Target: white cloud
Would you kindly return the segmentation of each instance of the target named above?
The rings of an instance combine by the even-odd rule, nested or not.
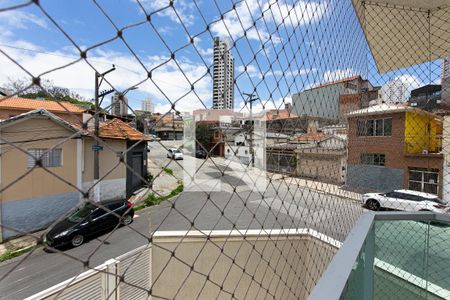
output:
[[[170,18],[173,21],[179,23],[180,21],[178,17],[179,16],[184,25],[189,26],[193,24],[195,20],[195,17],[192,12],[195,8],[195,4],[189,0],[178,0],[173,2],[173,8],[169,6],[171,0],[141,0],[140,3],[142,3],[147,10],[147,14],[161,9],[157,14],[157,15]],[[176,10],[177,14],[175,13],[174,9]]]
[[[331,82],[340,80],[357,75],[357,72],[352,69],[348,68],[350,69],[339,69],[331,71],[331,70],[325,72],[323,76],[323,83]]]
[[[288,77],[304,76],[306,75],[317,72],[317,69],[315,68],[302,68],[304,69],[296,70],[291,70],[289,69],[284,71],[280,70],[275,70],[272,72],[267,73],[267,75],[265,76]]]
[[[263,42],[269,40],[269,33],[261,26],[257,27],[253,26],[253,22],[260,17],[259,11],[259,0],[245,0],[236,5],[235,10],[232,10],[224,14],[224,19],[212,25],[211,29],[213,33],[221,37],[231,37],[235,40],[240,37],[246,32],[248,39],[259,40]],[[274,42],[277,42],[277,38],[273,38]]]
[[[284,98],[280,98],[276,100],[268,100],[258,101],[255,103],[253,103],[252,109],[252,113],[256,114],[265,111],[273,109],[284,109],[284,105],[287,103],[292,103],[292,98],[290,97],[286,97]],[[244,101],[242,101],[238,103],[237,110],[243,113],[248,114],[249,112],[249,106],[245,106],[245,105]],[[264,108],[263,110],[263,106],[264,104]]]
[[[240,78],[249,78],[247,77],[254,78],[262,78],[262,73],[258,68],[253,65],[247,65],[245,71],[245,66],[240,65],[239,67],[238,65],[237,71],[238,71],[236,75],[241,75],[242,77]]]
[[[404,102],[408,101],[411,91],[423,85],[423,82],[416,76],[408,74],[404,74],[396,77],[384,84],[381,89],[381,94],[382,99],[386,102]]]
[[[45,19],[39,17],[31,13],[25,12],[17,9],[15,10],[11,10],[0,12],[0,23],[1,27],[12,29],[26,29],[31,27],[35,25],[44,28],[48,28],[48,25]]]
[[[175,108],[180,111],[189,111],[203,106],[198,98],[208,104],[212,96],[211,79],[206,73],[206,68],[200,64],[195,64],[185,58],[181,57],[176,60],[182,71],[178,67],[173,60],[153,70],[152,75],[154,82],[147,80],[138,86],[140,92],[146,93],[155,98],[156,102],[165,105],[155,106],[168,111],[170,107],[168,98],[173,102],[181,98]],[[88,99],[93,98],[94,71],[86,62],[82,61],[58,70],[53,70],[77,60],[70,51],[48,51],[44,53],[7,48],[1,48],[32,74],[36,76],[48,71],[42,78],[51,80],[57,86],[65,87],[77,92]],[[146,79],[148,74],[137,61],[131,55],[115,52],[97,50],[89,53],[88,59],[98,71],[107,70],[112,64],[116,64],[116,71],[107,74],[108,81],[118,90],[124,90]],[[28,75],[4,56],[0,54],[0,83],[4,84],[11,78],[25,78],[30,79]],[[166,61],[168,57],[156,56],[149,56],[142,60],[149,71]],[[198,97],[191,91],[191,86],[188,80],[193,84]],[[110,87],[103,85],[105,89]]]
[[[325,15],[327,6],[323,3],[320,3],[308,1],[297,1],[295,5],[288,4],[283,1],[278,1],[275,5],[272,4],[269,12],[265,14],[265,18],[271,21],[274,21],[277,25],[285,23],[283,24],[290,26],[298,26],[307,25],[311,23],[315,22],[319,20]],[[267,10],[270,4],[268,2],[262,10]]]

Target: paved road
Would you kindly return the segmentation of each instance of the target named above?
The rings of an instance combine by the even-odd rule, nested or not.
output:
[[[100,240],[107,235],[91,241],[75,249],[66,250],[65,254],[90,262],[90,267],[96,266],[111,258],[118,256],[147,243],[146,237],[155,230],[222,229],[298,228],[305,227],[313,228],[342,241],[356,218],[362,211],[358,203],[309,190],[290,183],[284,180],[269,180],[257,171],[244,170],[239,164],[226,162],[218,158],[213,162],[187,157],[179,164],[171,162],[165,157],[166,153],[163,147],[157,143],[151,143],[150,159],[160,165],[168,165],[174,172],[175,176],[181,179],[186,175],[195,173],[194,180],[187,184],[184,192],[177,197],[160,205],[140,211],[132,224],[132,228],[124,227],[117,230],[107,239],[108,243],[102,244]],[[23,256],[0,264],[0,279],[13,268],[16,269],[0,282],[0,299],[22,299],[80,273],[85,270],[82,263],[58,253],[46,253],[42,249],[38,249],[28,256]],[[200,171],[195,172],[184,170],[189,168]]]

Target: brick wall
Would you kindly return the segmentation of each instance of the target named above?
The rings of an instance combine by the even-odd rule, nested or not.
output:
[[[403,158],[405,115],[404,113],[395,113],[393,114],[384,114],[377,116],[365,116],[350,118],[349,121],[348,144],[348,165],[359,165],[361,162],[361,154],[366,153],[385,153],[385,166],[389,168],[403,169]],[[357,120],[383,118],[388,118],[392,118],[392,136],[381,136],[373,137],[357,136]]]
[[[348,177],[347,184],[351,186],[356,186],[376,189],[384,191],[397,188],[408,188],[409,173],[407,169],[414,168],[435,169],[439,170],[439,196],[442,196],[442,181],[443,183],[442,170],[443,158],[441,154],[405,154],[404,148],[405,138],[404,134],[405,122],[405,113],[395,113],[391,114],[383,114],[376,116],[360,116],[349,119],[348,148]],[[364,119],[372,119],[387,118],[392,117],[392,135],[383,137],[371,137],[357,136],[357,121]],[[376,166],[361,165],[361,153],[376,153],[385,154],[385,168]],[[403,187],[398,179],[400,175],[403,174]],[[391,172],[395,170],[395,174]]]

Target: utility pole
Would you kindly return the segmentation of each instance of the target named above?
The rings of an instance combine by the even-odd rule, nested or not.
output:
[[[247,98],[249,99],[245,100],[245,104],[249,103],[250,112],[250,116],[249,117],[251,122],[250,135],[250,140],[249,147],[251,158],[251,166],[254,167],[254,158],[253,139],[254,123],[252,113],[252,103],[258,100],[259,100],[259,98],[253,94],[243,93],[245,95],[249,97]]]
[[[94,125],[94,133],[96,138],[95,145],[93,145],[94,157],[94,185],[99,179],[99,152],[101,151],[101,147],[99,143],[99,119],[100,107],[99,98],[103,99],[107,95],[115,91],[114,89],[106,90],[99,93],[100,86],[103,81],[104,76],[109,73],[115,70],[114,64],[113,67],[105,72],[101,74],[95,71],[95,89],[94,102],[95,106]],[[98,201],[99,199],[99,188],[97,183],[94,188],[95,196],[95,200]]]

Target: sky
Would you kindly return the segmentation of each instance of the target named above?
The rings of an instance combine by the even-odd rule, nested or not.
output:
[[[157,112],[166,113],[173,107],[180,112],[212,107],[212,56],[213,38],[217,36],[230,40],[232,47],[231,52],[235,60],[235,110],[247,111],[243,93],[255,93],[260,99],[254,110],[284,107],[284,103],[290,102],[293,94],[318,84],[360,74],[371,80],[374,85],[383,85],[385,90],[403,84],[410,89],[439,80],[439,72],[434,70],[432,76],[422,70],[429,68],[424,65],[385,74],[378,74],[359,23],[349,0],[238,0],[175,0],[171,6],[169,0],[40,0],[40,6],[33,4],[14,9],[4,9],[26,1],[0,0],[0,87],[10,80],[20,79],[31,80],[31,75],[51,80],[55,85],[71,89],[89,100],[93,98],[95,69],[101,74],[115,64],[116,70],[108,74],[101,88],[123,91],[133,86],[138,87],[127,94],[131,108],[140,109],[141,99],[152,98]],[[87,59],[79,58],[84,51]],[[108,106],[109,96],[104,103]]]

